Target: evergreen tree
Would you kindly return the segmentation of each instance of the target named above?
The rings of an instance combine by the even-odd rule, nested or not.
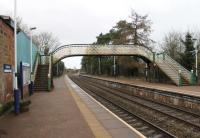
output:
[[[185,37],[185,41],[182,41],[185,46],[185,50],[183,54],[182,55],[182,64],[186,69],[191,70],[193,69],[195,61],[195,56],[194,52],[195,48],[194,47],[194,43],[192,37],[192,35],[188,32]]]
[[[106,34],[101,33],[97,36],[97,40],[94,44],[104,45],[107,44],[112,44],[116,45],[125,44],[134,44],[136,45],[150,47],[149,44],[151,44],[151,42],[154,42],[150,39],[151,29],[151,21],[149,20],[147,15],[144,16],[140,15],[134,11],[132,11],[130,17],[131,21],[129,22],[125,20],[121,20],[117,22],[115,26],[111,28],[109,32],[105,33]],[[135,76],[135,71],[144,63],[134,57],[128,56],[116,56],[116,58],[117,72],[121,75],[127,75],[134,74]],[[83,56],[81,66],[82,64],[82,69],[87,73],[94,74],[98,74],[98,65],[99,57],[92,56],[90,57],[84,57]],[[113,56],[102,56],[100,57],[101,65],[101,74],[105,74],[110,75],[112,74],[113,66]]]

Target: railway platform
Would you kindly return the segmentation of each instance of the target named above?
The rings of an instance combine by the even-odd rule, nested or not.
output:
[[[54,79],[55,89],[51,92],[39,92],[34,94],[31,98],[32,103],[29,111],[16,116],[12,112],[0,119],[0,137],[3,138],[42,138],[94,138],[92,137],[107,138],[111,137],[118,138],[130,138],[128,137],[135,138],[144,137],[143,135],[133,128],[121,120],[107,109],[86,93],[75,84],[66,76]]]
[[[193,96],[198,97],[200,97],[200,88],[199,84],[198,86],[179,86],[181,87],[171,84],[158,83],[148,82],[144,81],[146,80],[136,79],[134,78],[130,79],[122,77],[110,77],[100,76],[84,75],[85,76],[96,78],[103,79],[101,80],[106,80],[116,82],[138,86],[149,88],[151,88],[159,90],[168,91],[181,94]]]

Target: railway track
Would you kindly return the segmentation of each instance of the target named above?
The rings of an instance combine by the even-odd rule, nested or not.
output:
[[[145,99],[128,94],[123,90],[115,88],[109,88],[103,85],[100,85],[95,81],[81,77],[77,78],[78,77],[72,77],[72,81],[73,79],[78,85],[84,89],[88,89],[85,92],[90,91],[90,95],[92,93],[96,95],[101,96],[101,98],[107,99],[110,102],[116,106],[117,105],[125,111],[147,121],[152,124],[164,131],[167,132],[173,136],[182,137],[200,137],[200,119],[199,115],[169,106],[158,103]],[[130,125],[131,118],[130,120],[126,119],[123,119],[129,123]],[[148,137],[152,137],[147,134],[146,136]],[[128,119],[131,115],[127,115]],[[143,129],[145,130],[145,127],[140,128]],[[135,122],[131,124],[137,124]],[[137,130],[141,131],[139,127],[139,129]],[[134,128],[138,128],[136,127],[134,126]],[[158,136],[160,135],[155,135]]]
[[[73,77],[71,77],[72,80],[84,90],[91,95],[105,106],[129,124],[139,131],[144,135],[147,137],[152,138],[175,138],[176,136],[168,132],[157,126],[153,124],[147,120],[137,115],[132,113],[127,110],[123,106],[119,105],[115,102],[108,98],[106,98],[99,93],[98,89],[95,88],[94,90],[91,86],[92,85],[87,85],[78,79]]]
[[[100,88],[115,95],[120,95],[118,96],[123,97],[142,106],[148,107],[155,110],[155,111],[160,112],[172,117],[176,118],[178,120],[183,121],[188,125],[192,125],[190,126],[198,128],[200,129],[200,115],[180,109],[179,109],[175,107],[170,106],[159,103],[151,100],[142,98],[137,96],[132,95],[125,93],[127,92],[121,89],[112,88],[113,91],[110,90],[112,89],[105,86],[101,85]],[[94,86],[100,87],[95,83],[97,82],[90,81],[86,81],[89,83]]]

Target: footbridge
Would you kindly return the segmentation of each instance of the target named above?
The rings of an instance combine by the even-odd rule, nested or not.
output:
[[[65,45],[58,48],[52,52],[51,53],[48,59],[49,68],[48,72],[48,78],[53,78],[51,77],[52,71],[51,72],[52,65],[65,58],[75,56],[137,56],[143,58],[145,62],[151,62],[155,65],[161,70],[171,79],[173,83],[179,86],[186,85],[193,85],[194,83],[194,74],[186,69],[166,54],[164,53],[158,53],[152,52],[152,50],[148,48],[143,46],[133,45],[104,45],[84,44],[71,44],[69,45]],[[50,83],[50,79],[48,82]]]
[[[148,60],[153,63],[157,65],[176,85],[188,84],[192,84],[193,81],[191,79],[193,74],[187,70],[177,62],[164,53],[161,53],[157,54],[147,47],[136,45],[104,45],[84,44],[73,44],[69,45],[65,45],[58,48],[54,51],[51,53],[53,58],[53,64],[67,57],[78,56],[92,56],[90,55],[97,56],[117,56],[121,55],[134,56],[138,56]]]

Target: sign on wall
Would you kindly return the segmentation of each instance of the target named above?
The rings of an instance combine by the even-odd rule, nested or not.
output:
[[[9,64],[4,64],[3,67],[4,73],[11,73],[12,71],[12,66]]]
[[[28,85],[30,82],[30,73],[31,75],[30,64],[28,63],[22,63],[23,73],[23,85]]]

